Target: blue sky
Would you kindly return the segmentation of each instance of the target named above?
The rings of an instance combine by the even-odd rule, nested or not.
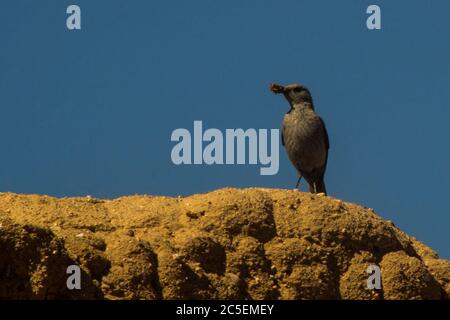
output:
[[[98,197],[115,197],[128,194],[188,195],[224,187],[260,187],[293,188],[297,174],[280,148],[280,172],[274,176],[259,176],[259,166],[175,166],[171,161],[171,132],[178,127],[192,130],[193,120],[202,120],[204,128],[279,128],[287,107],[286,102],[268,91],[269,82],[303,83],[310,88],[318,111],[327,123],[331,144],[326,181],[330,195],[374,208],[376,212],[432,247],[443,257],[450,258],[448,235],[450,224],[448,193],[450,189],[450,89],[450,43],[448,39],[450,2],[446,1],[293,1],[168,1],[6,0],[0,2],[0,137],[1,144],[0,191],[46,194],[61,196],[92,195]],[[82,9],[82,31],[68,31],[66,27],[66,6],[77,3]],[[366,8],[371,4],[380,5],[382,12],[382,31],[369,31],[366,27]]]

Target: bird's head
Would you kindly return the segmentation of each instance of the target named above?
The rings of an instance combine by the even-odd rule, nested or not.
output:
[[[292,107],[299,104],[304,104],[306,103],[312,105],[312,98],[310,93],[308,89],[303,85],[297,84],[293,84],[285,86],[280,85],[273,82],[270,86],[271,91],[276,94],[283,94]]]

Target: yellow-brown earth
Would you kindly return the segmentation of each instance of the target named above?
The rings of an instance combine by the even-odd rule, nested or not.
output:
[[[442,259],[431,249],[400,230],[391,222],[384,220],[369,209],[333,198],[288,190],[268,189],[222,189],[210,193],[181,198],[153,196],[129,196],[111,200],[89,198],[55,198],[47,196],[0,193],[0,299],[299,299],[448,299],[450,295],[450,261]],[[67,266],[78,264],[82,270],[82,290],[68,290],[66,286]],[[370,264],[381,266],[382,290],[367,290],[367,268]]]

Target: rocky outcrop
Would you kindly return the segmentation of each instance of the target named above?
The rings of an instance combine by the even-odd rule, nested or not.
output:
[[[55,198],[46,196],[0,193],[0,299],[448,299],[450,295],[450,262],[439,258],[434,251],[401,231],[391,222],[385,221],[370,209],[329,197],[288,190],[266,189],[222,189],[210,193],[177,198],[150,196],[129,196],[111,200],[103,200],[91,198]],[[68,290],[66,285],[68,265],[81,266],[81,290]],[[369,275],[366,271],[371,264],[381,267],[381,289],[367,289],[367,280]]]

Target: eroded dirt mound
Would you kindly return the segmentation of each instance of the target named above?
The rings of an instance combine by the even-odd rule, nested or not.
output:
[[[222,189],[210,193],[181,198],[146,196],[130,196],[108,201],[90,198],[56,198],[34,195],[0,194],[0,298],[39,299],[49,298],[76,299],[82,298],[131,299],[448,299],[450,295],[450,261],[440,259],[435,252],[367,209],[360,206],[329,197],[287,190],[265,189]],[[67,290],[67,266],[75,264],[81,266],[82,290]],[[381,290],[368,290],[366,269],[372,264],[381,267]]]

